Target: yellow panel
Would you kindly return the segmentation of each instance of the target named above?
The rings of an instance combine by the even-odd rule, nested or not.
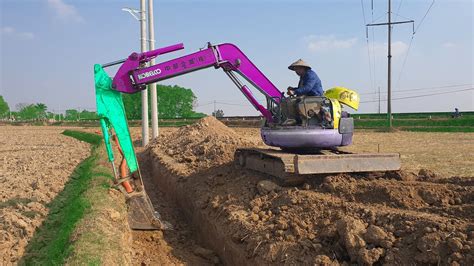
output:
[[[356,110],[358,109],[360,100],[358,93],[352,90],[342,87],[335,87],[326,91],[324,94],[327,98],[334,99]]]
[[[341,112],[342,112],[340,103],[336,100],[332,99],[330,99],[332,103],[332,105],[333,115],[332,113],[334,124],[334,129],[338,129],[340,117],[341,117]]]

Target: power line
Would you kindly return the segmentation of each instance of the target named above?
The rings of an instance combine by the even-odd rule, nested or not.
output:
[[[370,49],[368,33],[367,28],[366,31],[366,38],[367,52],[369,64],[369,72],[370,80],[372,88],[373,90],[375,84],[372,73],[372,60],[370,54]],[[364,4],[363,0],[360,1],[362,10],[363,17],[364,23],[365,26],[367,24],[366,20]]]
[[[406,17],[394,12],[391,13],[395,14],[398,18],[399,17],[410,20],[410,18]]]
[[[431,4],[428,8],[426,12],[422,18],[419,25],[413,31],[410,41],[409,46],[405,55],[402,66],[400,70],[399,75],[397,81],[397,88],[398,86],[400,81],[405,67],[410,50],[411,49],[415,34],[419,31],[418,30],[424,21],[426,17],[430,11],[433,6],[435,2],[435,0],[433,0]]]
[[[421,20],[419,25],[416,28],[413,34],[415,34],[418,30],[424,21],[424,20],[430,11],[435,2],[435,0],[433,0],[431,4],[427,10],[425,14]]]
[[[201,104],[197,104],[196,107],[208,106],[209,105],[213,104],[212,100],[211,102],[209,102]]]
[[[251,105],[247,104],[230,103],[220,102],[216,101],[217,104],[227,105],[234,106],[246,106],[251,107]]]
[[[381,15],[375,19],[373,19],[373,15],[372,13],[372,18],[371,23],[374,23],[378,21],[387,14],[385,14],[385,13]]]
[[[388,19],[386,23],[375,23],[367,24],[366,27],[379,26],[387,25],[388,27],[388,49],[387,62],[388,60],[387,68],[388,72],[387,77],[387,86],[388,94],[387,109],[388,125],[390,129],[392,126],[391,105],[391,101],[392,69],[391,59],[392,59],[391,47],[392,31],[392,25],[399,24],[410,23],[414,23],[414,21],[413,20],[403,21],[396,21],[392,22],[391,17],[392,13],[391,8],[391,0],[388,0]]]
[[[400,0],[399,5],[397,9],[397,12],[395,13],[397,16],[395,19],[399,18],[397,17],[401,15],[398,14],[402,5],[403,1],[404,0]]]
[[[399,73],[397,81],[397,83],[396,87],[398,87],[403,73],[403,71],[405,67],[409,53],[411,49],[414,37],[414,34],[412,34],[408,48],[403,61],[402,66]]]
[[[474,85],[470,83],[468,84],[450,85],[443,86],[431,87],[418,88],[410,89],[398,90],[394,92],[418,91],[432,89],[450,88],[457,87],[470,86]],[[362,93],[359,95],[366,95],[375,94],[377,93],[373,93],[369,92],[371,93]],[[385,92],[384,93],[385,95]]]
[[[372,55],[373,62],[372,67],[373,65],[373,72],[372,70],[374,82],[373,80],[372,91],[376,86],[377,82],[376,63],[376,58],[375,53],[376,55],[375,48],[375,36],[374,29],[373,27],[371,28],[372,32],[372,51],[373,57]],[[371,0],[371,14],[372,24],[374,21],[374,0]]]
[[[392,98],[392,100],[398,100],[409,99],[426,97],[431,96],[447,94],[455,93],[459,92],[468,91],[474,90],[474,89],[472,86],[471,88],[454,91],[445,92],[435,93],[421,95],[402,97],[396,98]],[[359,103],[366,103],[377,102],[378,100],[376,101],[364,101]],[[384,99],[380,101],[386,101],[388,100]]]

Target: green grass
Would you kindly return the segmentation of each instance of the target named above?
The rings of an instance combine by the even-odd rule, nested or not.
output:
[[[95,146],[97,146],[102,142],[102,138],[100,135],[89,133],[71,130],[66,130],[61,134],[75,138],[79,140],[87,142]],[[97,147],[92,147],[95,148]]]
[[[71,235],[76,225],[90,208],[91,204],[88,199],[84,196],[84,192],[88,189],[90,181],[97,175],[93,171],[97,164],[99,155],[96,150],[99,146],[102,137],[97,135],[88,133],[66,130],[63,134],[92,144],[92,151],[91,155],[78,165],[73,172],[68,181],[65,185],[63,191],[58,194],[48,205],[49,213],[42,225],[37,230],[26,248],[24,257],[21,259],[20,264],[25,265],[52,265],[63,264],[65,260],[71,252]]]
[[[433,119],[446,119],[451,118],[452,112],[429,112],[425,113],[393,113],[392,115],[394,119],[427,119],[430,117]],[[385,119],[387,118],[387,114],[354,114],[352,115],[356,118],[365,119]],[[468,117],[473,118],[474,116],[474,112],[462,112],[463,117]]]
[[[392,119],[393,126],[398,127],[421,127],[419,126],[428,127],[459,127],[474,126],[474,118],[466,117],[455,119],[439,119],[435,120],[423,119]],[[354,119],[355,126],[361,128],[383,127],[387,125],[387,119]]]
[[[407,131],[428,132],[474,132],[474,113],[465,113],[462,117],[454,119],[450,117],[448,113],[426,113],[424,114],[395,114],[392,123],[393,127],[399,130]],[[365,114],[363,115],[354,115],[354,124],[356,129],[367,129],[382,130],[387,127],[387,120],[385,114]],[[431,114],[431,118],[428,117]]]

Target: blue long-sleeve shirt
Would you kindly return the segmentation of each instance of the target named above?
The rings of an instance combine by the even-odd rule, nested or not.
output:
[[[308,69],[305,74],[301,77],[299,83],[298,88],[294,90],[295,94],[298,96],[304,95],[311,96],[322,96],[324,92],[321,81],[317,74],[312,70]]]

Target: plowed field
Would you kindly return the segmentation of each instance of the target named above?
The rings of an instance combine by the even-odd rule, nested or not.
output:
[[[37,228],[48,214],[47,204],[61,191],[76,166],[89,155],[90,145],[60,134],[65,128],[49,127],[11,126],[0,126],[0,265],[14,265],[24,253],[24,249]]]

